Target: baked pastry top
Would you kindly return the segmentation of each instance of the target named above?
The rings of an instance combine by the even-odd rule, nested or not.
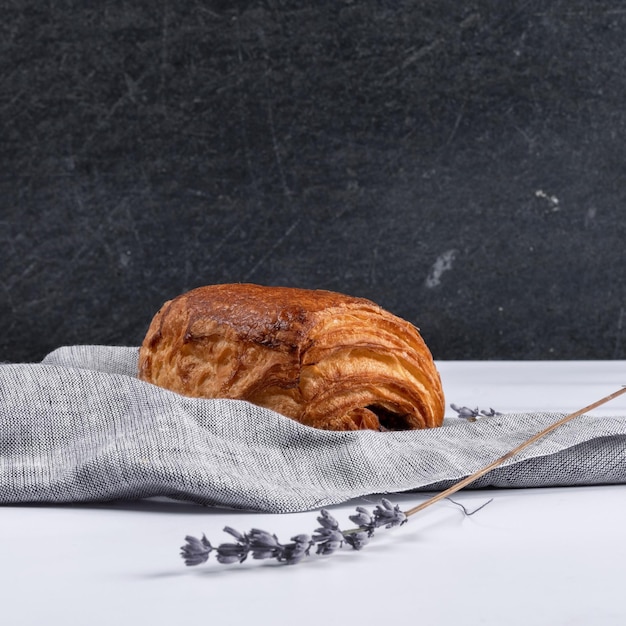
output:
[[[368,300],[328,291],[240,284],[220,284],[197,288],[166,302],[152,320],[140,350],[139,378],[187,396],[196,397],[242,399],[273,410],[309,426],[334,430],[398,430],[440,426],[443,420],[444,400],[440,379],[429,350],[415,327]]]

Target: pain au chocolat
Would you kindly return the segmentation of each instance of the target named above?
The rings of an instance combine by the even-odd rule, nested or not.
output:
[[[140,350],[139,378],[190,397],[240,399],[271,409],[308,426],[332,430],[403,430],[440,426],[443,420],[444,399],[440,378],[429,350],[415,327],[368,300],[328,291],[240,284],[221,284],[197,288],[166,302],[153,318]]]

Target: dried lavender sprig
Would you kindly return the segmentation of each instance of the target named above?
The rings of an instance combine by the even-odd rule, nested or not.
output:
[[[499,416],[503,414],[496,411],[492,408],[489,409],[489,411],[485,410],[480,410],[477,406],[474,410],[466,406],[460,407],[452,402],[450,406],[457,414],[458,417],[470,421],[475,421],[481,416],[490,417]]]
[[[316,555],[332,555],[345,544],[357,550],[362,549],[367,544],[377,528],[381,527],[390,528],[404,524],[407,518],[398,506],[383,498],[372,513],[363,507],[356,507],[356,514],[349,517],[358,527],[345,531],[341,530],[337,521],[326,509],[322,509],[317,519],[319,526],[312,535],[302,534],[292,537],[290,543],[282,544],[274,534],[255,528],[244,534],[228,526],[223,530],[237,541],[213,546],[203,534],[201,539],[191,536],[185,538],[186,544],[181,547],[181,555],[188,566],[199,565],[207,561],[211,552],[215,552],[217,561],[222,564],[243,563],[250,555],[254,560],[273,559],[288,564],[296,564],[309,555],[311,547],[316,546]]]

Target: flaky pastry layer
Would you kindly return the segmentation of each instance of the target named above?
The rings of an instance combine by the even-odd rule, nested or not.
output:
[[[200,287],[165,303],[153,319],[140,349],[139,378],[187,396],[195,397],[240,399],[271,409],[312,427],[334,430],[400,430],[440,426],[443,420],[444,398],[440,378],[429,350],[415,327],[368,300],[327,291],[240,284],[224,284]]]

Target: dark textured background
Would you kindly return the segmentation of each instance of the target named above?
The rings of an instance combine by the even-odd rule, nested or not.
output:
[[[0,1],[0,239],[0,360],[35,360],[54,347],[71,343],[139,344],[151,317],[165,299],[204,283],[241,281],[331,289],[368,297],[419,326],[437,359],[626,359],[626,211],[626,7],[619,0],[517,1],[282,2],[66,1]]]

